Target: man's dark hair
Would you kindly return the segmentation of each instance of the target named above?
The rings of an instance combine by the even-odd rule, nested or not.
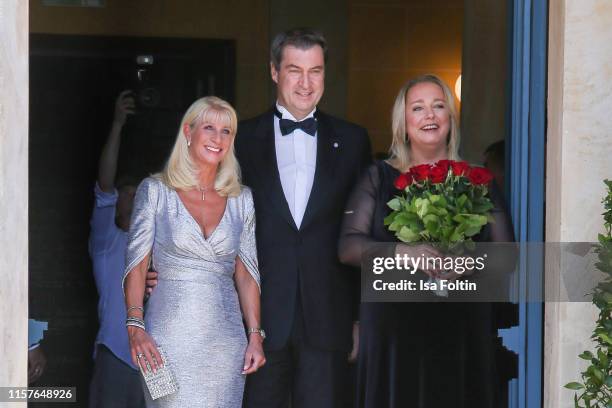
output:
[[[271,44],[271,61],[276,69],[276,71],[280,69],[283,51],[286,46],[292,46],[302,50],[308,50],[314,46],[318,45],[322,48],[324,56],[324,61],[327,62],[327,42],[322,33],[310,28],[294,28],[278,34],[274,38]]]

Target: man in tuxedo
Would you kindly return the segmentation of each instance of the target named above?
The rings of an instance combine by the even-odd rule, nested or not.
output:
[[[266,334],[264,344],[267,362],[259,371],[247,377],[244,404],[245,408],[307,407],[328,408],[344,406],[350,373],[347,358],[353,343],[351,337],[356,316],[358,274],[339,263],[337,253],[339,230],[347,197],[371,158],[370,143],[365,129],[322,112],[316,107],[323,94],[327,46],[325,38],[318,32],[308,29],[293,29],[275,36],[271,46],[271,76],[277,87],[277,101],[268,112],[239,124],[235,147],[242,171],[242,182],[252,189],[256,213],[256,233],[262,292],[261,302],[262,326]]]

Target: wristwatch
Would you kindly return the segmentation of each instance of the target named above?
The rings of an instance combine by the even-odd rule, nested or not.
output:
[[[264,330],[260,328],[248,328],[247,333],[249,334],[254,333],[258,333],[264,340],[266,337],[266,335]]]

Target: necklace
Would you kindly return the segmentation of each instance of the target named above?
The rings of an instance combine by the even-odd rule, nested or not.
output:
[[[201,200],[204,201],[205,201],[206,194],[211,187],[212,186],[208,186],[204,187],[198,185],[197,187],[198,191],[200,191],[202,195],[201,196]]]

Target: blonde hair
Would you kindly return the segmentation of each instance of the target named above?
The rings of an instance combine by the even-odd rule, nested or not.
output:
[[[162,172],[156,175],[168,186],[175,189],[186,190],[198,187],[198,168],[193,162],[189,153],[189,148],[183,126],[188,125],[192,130],[205,121],[214,122],[221,122],[230,128],[231,134],[230,148],[218,167],[214,187],[218,194],[222,196],[238,196],[241,190],[240,177],[240,168],[234,152],[234,143],[238,122],[236,112],[229,103],[217,97],[209,96],[196,100],[189,108],[182,118],[175,143],[168,160]]]
[[[431,74],[426,74],[409,80],[400,90],[396,98],[392,111],[392,142],[389,151],[390,155],[389,162],[392,166],[402,171],[406,170],[412,165],[411,160],[411,149],[409,140],[406,129],[406,98],[409,91],[416,85],[422,83],[432,83],[438,85],[442,90],[445,96],[446,103],[449,109],[450,125],[449,135],[447,141],[447,151],[448,159],[453,160],[459,160],[459,156],[458,152],[460,139],[456,109],[453,96],[449,88],[438,76]]]

